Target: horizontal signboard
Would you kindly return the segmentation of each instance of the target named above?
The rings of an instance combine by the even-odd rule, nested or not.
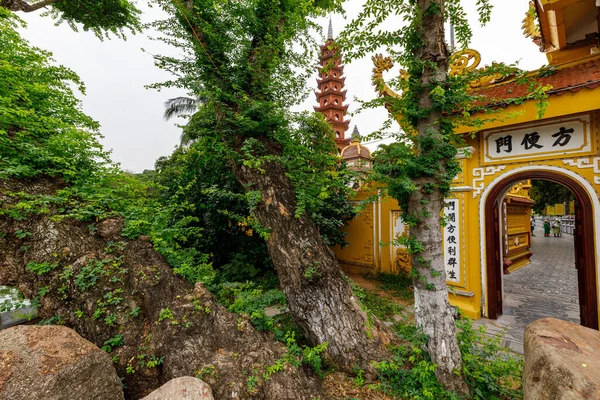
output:
[[[581,115],[560,119],[534,123],[489,131],[485,131],[481,137],[482,143],[482,164],[495,164],[525,161],[544,160],[556,158],[571,157],[575,155],[587,155],[595,153],[595,133],[592,129],[590,115]]]

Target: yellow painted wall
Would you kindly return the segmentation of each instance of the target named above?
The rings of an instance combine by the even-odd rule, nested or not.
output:
[[[344,270],[353,273],[396,273],[401,269],[406,270],[407,255],[403,251],[403,246],[395,246],[392,242],[397,233],[393,230],[404,231],[404,226],[399,220],[400,209],[397,202],[390,197],[368,202],[360,215],[348,223],[344,229],[347,233],[346,239],[351,245],[342,248],[338,245],[332,248]],[[371,197],[375,194],[373,190],[366,190],[358,191],[353,201],[360,202]]]
[[[600,187],[600,155],[598,151],[598,109],[600,105],[600,87],[593,89],[583,88],[577,92],[566,92],[559,96],[551,96],[543,120],[538,120],[536,103],[532,101],[500,109],[496,115],[491,115],[489,121],[484,123],[479,132],[472,132],[472,128],[460,127],[456,133],[465,133],[467,155],[460,159],[463,171],[453,182],[452,194],[459,202],[461,225],[460,234],[461,270],[459,282],[448,282],[451,287],[450,302],[472,318],[478,318],[487,313],[486,302],[486,256],[485,231],[490,225],[482,215],[485,192],[493,182],[498,182],[512,173],[528,169],[552,170],[556,173],[566,175],[571,171],[589,183],[594,189],[590,196],[597,198]],[[483,164],[482,136],[488,129],[509,128],[526,123],[544,123],[551,119],[566,117],[586,112],[591,118],[591,135],[592,149],[586,153],[568,156],[560,153],[555,153],[526,161],[508,161],[495,164]],[[333,249],[345,269],[357,272],[397,272],[394,260],[398,248],[378,246],[380,242],[389,242],[394,234],[393,227],[394,215],[400,210],[394,200],[385,199],[370,204],[362,215],[350,223],[347,229],[350,246],[345,249]],[[521,224],[528,223],[529,215],[525,215]],[[595,233],[600,227],[594,226]],[[564,209],[555,211],[564,213]]]
[[[556,203],[558,204],[550,205],[546,205],[545,210],[545,215],[554,216],[560,216],[565,215],[565,205],[560,203]],[[574,202],[570,202],[572,203],[572,211],[574,208]]]
[[[531,206],[514,202],[518,198],[507,195],[505,207],[506,207],[507,223],[505,235],[507,245],[504,249],[505,271],[511,273],[530,264],[530,259],[531,253],[530,249],[531,245]]]

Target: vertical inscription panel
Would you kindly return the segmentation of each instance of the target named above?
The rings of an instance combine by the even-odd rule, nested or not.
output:
[[[447,283],[456,286],[465,287],[465,259],[466,253],[464,245],[465,240],[464,235],[464,211],[462,194],[458,198],[449,198],[445,199],[444,213],[446,224],[442,229],[443,237],[443,254]]]

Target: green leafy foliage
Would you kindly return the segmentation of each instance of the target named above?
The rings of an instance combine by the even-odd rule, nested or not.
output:
[[[203,262],[211,264],[218,274],[218,280],[244,281],[261,275],[272,268],[264,240],[254,233],[248,222],[250,205],[248,197],[243,194],[243,190],[229,171],[220,143],[200,139],[187,148],[176,149],[170,157],[159,159],[156,164],[156,171],[151,178],[155,184],[155,191],[158,203],[170,205],[169,221],[173,224],[183,224],[197,231],[182,236],[178,242],[180,246],[176,252],[181,253],[199,251],[203,254],[211,254]],[[194,263],[180,266],[178,271],[185,277],[192,281],[197,281],[199,277],[194,274]]]
[[[324,366],[321,354],[326,350],[328,343],[323,343],[314,347],[308,346],[298,326],[294,324],[289,315],[284,313],[268,317],[264,310],[268,307],[277,307],[283,311],[286,307],[286,300],[283,292],[276,288],[277,281],[273,279],[263,279],[262,281],[241,283],[222,283],[211,288],[220,303],[227,307],[229,311],[242,315],[249,319],[254,328],[260,331],[272,332],[275,339],[285,344],[289,350],[286,356],[267,367],[262,377],[266,380],[273,374],[283,370],[285,363],[296,367],[303,364],[309,366],[317,375],[322,376]]]
[[[521,356],[511,353],[508,348],[501,346],[502,336],[488,337],[485,333],[485,327],[481,325],[478,329],[473,326],[472,321],[465,317],[457,322],[459,343],[463,357],[463,372],[466,381],[471,391],[474,400],[492,400],[519,399],[523,398],[522,388],[523,359]]]
[[[171,309],[167,308],[165,309],[161,309],[159,316],[159,322],[163,321],[164,320],[172,320],[174,319],[174,315]]]
[[[98,124],[82,112],[80,101],[74,96],[73,87],[85,94],[85,88],[77,75],[66,67],[54,65],[50,53],[31,46],[18,35],[16,27],[24,24],[13,14],[0,7],[0,179],[13,178],[30,178],[42,174],[67,180],[84,179],[88,178],[104,164],[108,162],[107,153],[103,152],[99,143]]]
[[[249,281],[245,283],[233,282],[225,282],[212,289],[214,290],[220,303],[226,306],[229,311],[249,317],[250,321],[255,328],[260,331],[280,329],[280,327],[277,327],[278,319],[267,317],[264,309],[268,307],[277,306],[284,309],[286,305],[285,295],[276,288],[271,288],[260,283]]]
[[[113,34],[121,38],[125,38],[125,29],[134,34],[141,31],[140,12],[133,2],[128,0],[43,0],[0,0],[0,8],[5,7],[12,11],[33,12],[43,8],[42,16],[49,16],[55,20],[57,25],[65,22],[76,32],[81,26],[84,31],[92,31],[100,40]]]
[[[533,211],[539,214],[543,213],[546,205],[550,205],[566,203],[570,203],[570,201],[575,200],[575,196],[571,190],[560,184],[544,180],[533,180],[531,189],[529,191],[530,197],[537,202],[533,206]]]
[[[47,273],[53,270],[59,266],[59,264],[57,263],[52,263],[46,262],[38,263],[31,261],[26,265],[26,269],[38,275],[42,275]]]
[[[219,138],[212,136],[199,136],[189,147],[176,149],[170,157],[158,159],[155,170],[149,177],[154,183],[154,191],[160,204],[167,204],[172,210],[167,214],[172,224],[184,223],[187,227],[198,229],[197,234],[187,234],[177,253],[200,250],[202,254],[212,255],[205,262],[209,261],[216,272],[218,281],[243,281],[260,277],[273,268],[260,227],[251,213],[258,200],[253,192],[247,193],[230,171],[229,164],[232,156]],[[317,225],[321,234],[328,244],[345,244],[345,234],[341,229],[345,221],[357,214],[349,199],[351,191],[347,185],[352,175],[333,155],[335,151],[329,126],[318,116],[299,114],[293,116],[298,128],[283,131],[280,140],[283,145],[283,154],[278,158],[288,171],[297,193],[297,205],[296,214],[308,213]],[[175,270],[194,282],[194,265]],[[245,162],[260,165],[263,161],[249,152]],[[195,116],[186,131],[196,132],[200,116]]]
[[[462,374],[469,388],[471,398],[475,400],[509,400],[522,398],[522,377],[523,361],[521,357],[513,354],[500,345],[501,337],[487,337],[483,326],[478,330],[474,329],[469,319],[457,320],[458,331],[457,338],[463,357]],[[408,344],[395,348],[392,361],[385,361],[377,364],[380,380],[380,389],[389,394],[404,399],[425,399],[458,400],[462,397],[443,388],[438,382],[435,375],[436,367],[425,350],[427,337],[413,325],[407,324],[395,324],[395,332]]]
[[[140,13],[132,1],[126,0],[61,0],[53,4],[51,8],[47,13],[59,23],[66,22],[73,30],[77,31],[80,23],[85,31],[93,31],[99,38],[108,37],[110,33],[118,37],[124,37],[124,30],[127,29],[134,33],[141,31],[141,23],[139,19]]]
[[[376,293],[364,289],[358,286],[353,284],[353,291],[364,307],[367,312],[371,313],[381,320],[386,321],[391,320],[393,316],[399,314],[404,308],[404,307],[391,301],[391,300]]]
[[[201,236],[201,228],[195,225],[193,217],[181,216],[184,210],[194,206],[188,203],[168,202],[156,195],[159,188],[144,176],[138,177],[121,171],[113,165],[99,143],[98,124],[82,112],[80,102],[75,96],[72,87],[84,90],[83,84],[74,72],[54,65],[49,53],[32,47],[19,36],[15,28],[21,23],[12,13],[0,8],[0,179],[18,179],[48,176],[67,181],[71,184],[51,195],[8,194],[15,200],[0,210],[0,214],[21,221],[35,215],[52,213],[54,219],[72,218],[92,224],[106,218],[120,216],[125,218],[124,236],[132,238],[145,234],[153,239],[154,246],[162,254],[178,273],[192,281],[210,280],[214,274],[209,257],[200,246],[184,246]],[[86,265],[75,279],[79,290],[86,290],[94,285],[102,272],[102,265]],[[16,235],[24,240],[30,233],[17,231]],[[103,7],[111,2],[95,2],[96,7]],[[70,2],[67,6],[86,2]]]
[[[330,244],[344,243],[344,236],[339,229],[344,220],[355,214],[347,199],[349,175],[336,161],[332,130],[319,116],[289,113],[286,108],[301,101],[306,93],[305,80],[314,73],[313,61],[318,47],[308,33],[316,26],[308,18],[339,7],[339,1],[297,2],[284,5],[270,1],[230,4],[226,7],[212,0],[195,0],[184,4],[160,0],[160,5],[173,17],[151,25],[164,35],[158,39],[179,48],[186,57],[155,56],[156,64],[165,70],[177,71],[175,80],[153,85],[152,88],[177,87],[187,89],[191,99],[199,99],[197,110],[184,128],[184,135],[195,142],[188,151],[197,155],[200,148],[205,152],[201,155],[212,162],[209,167],[229,168],[233,164],[262,171],[266,168],[284,168],[296,189],[297,206],[294,215],[309,214],[318,225],[321,233]],[[269,235],[268,229],[259,225],[251,213],[259,200],[248,188],[234,187],[228,183],[234,180],[226,176],[225,182],[240,201],[240,193],[247,192],[245,210],[233,209],[226,215],[238,223],[247,223],[258,236],[265,238]],[[208,193],[223,195],[220,186]],[[198,181],[207,179],[196,174]]]
[[[124,336],[123,334],[119,334],[105,341],[101,349],[108,353],[111,353],[114,348],[124,345]]]

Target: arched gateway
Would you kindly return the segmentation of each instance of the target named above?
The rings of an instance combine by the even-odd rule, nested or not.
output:
[[[502,285],[503,281],[501,238],[499,213],[502,200],[507,191],[515,184],[524,180],[541,179],[559,183],[570,189],[575,194],[575,218],[576,228],[574,236],[575,250],[575,267],[577,271],[581,324],[598,330],[598,280],[599,274],[597,261],[600,257],[600,248],[596,248],[595,243],[600,243],[600,233],[594,227],[600,226],[600,202],[592,185],[579,175],[566,169],[548,166],[527,166],[518,168],[499,176],[487,186],[481,197],[479,212],[482,232],[481,243],[485,244],[481,249],[482,270],[481,270],[483,294],[482,299],[482,310],[487,310],[486,316],[493,319],[502,314],[503,289]]]

